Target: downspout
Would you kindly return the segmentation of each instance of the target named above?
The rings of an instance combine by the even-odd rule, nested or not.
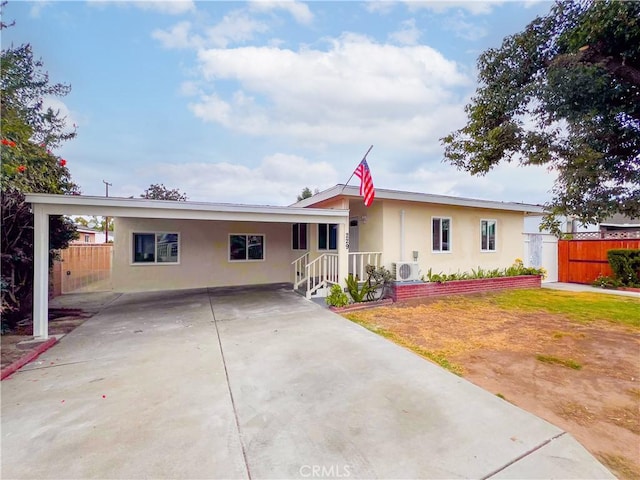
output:
[[[400,214],[400,262],[404,261],[405,241],[405,213],[404,209],[401,209]]]

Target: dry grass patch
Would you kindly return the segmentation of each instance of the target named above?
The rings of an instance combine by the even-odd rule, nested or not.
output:
[[[572,421],[582,426],[587,426],[593,424],[597,419],[596,413],[585,406],[576,402],[573,401],[561,404],[556,407],[556,412],[559,416]]]
[[[640,469],[634,463],[624,456],[608,454],[596,454],[596,457],[619,478],[634,479],[640,479]]]
[[[498,396],[553,423],[570,433],[622,479],[639,479],[640,407],[640,299],[612,295],[575,293],[538,289],[412,300],[392,305],[348,314],[348,318],[445,367],[452,365],[462,370],[464,377],[491,392],[499,392]]]
[[[640,435],[640,410],[639,405],[630,405],[623,407],[605,409],[603,415],[612,423],[628,430],[636,435]]]

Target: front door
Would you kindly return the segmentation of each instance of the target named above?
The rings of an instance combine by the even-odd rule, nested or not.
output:
[[[350,219],[349,230],[349,252],[359,252],[359,228],[358,223],[359,221],[357,217]]]
[[[352,217],[354,218],[350,218],[349,227],[349,252],[359,252],[359,228],[358,223],[359,221],[357,217]],[[356,266],[354,262],[355,256],[349,255],[349,266],[348,273],[351,274],[356,275]]]

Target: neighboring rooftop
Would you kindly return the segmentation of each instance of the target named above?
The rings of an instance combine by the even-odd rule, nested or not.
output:
[[[629,227],[640,227],[640,218],[632,219],[628,217],[621,214],[617,214],[604,220],[599,224],[602,226]]]

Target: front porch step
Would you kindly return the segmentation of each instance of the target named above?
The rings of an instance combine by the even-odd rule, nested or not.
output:
[[[322,288],[317,290],[311,294],[311,298],[326,298],[329,294],[330,286]],[[307,290],[307,285],[306,280],[297,288],[293,290],[306,298]],[[320,279],[316,277],[315,282],[319,283]]]

